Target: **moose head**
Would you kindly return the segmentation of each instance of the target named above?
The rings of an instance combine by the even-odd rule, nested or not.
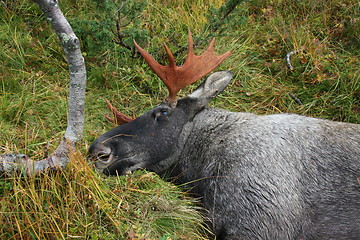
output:
[[[200,79],[212,71],[230,55],[230,51],[218,56],[214,52],[214,47],[215,39],[212,40],[207,50],[199,56],[194,54],[193,39],[189,30],[188,41],[188,55],[184,64],[180,66],[176,66],[174,56],[165,43],[164,45],[169,61],[169,65],[164,66],[155,61],[152,57],[134,41],[134,43],[137,49],[151,68],[167,86],[169,94],[162,103],[134,120],[120,113],[108,102],[108,107],[113,111],[115,118],[115,122],[122,124],[101,136],[91,145],[89,151],[90,155],[95,159],[94,163],[97,169],[107,174],[117,174],[121,175],[133,170],[141,168],[145,168],[152,171],[159,172],[164,170],[176,160],[175,154],[179,148],[179,137],[182,132],[184,127],[199,111],[205,107],[210,100],[221,92],[228,84],[232,77],[232,73],[227,71],[218,72],[209,76],[205,82],[196,89],[193,93],[182,99],[177,99],[176,95],[182,89]]]

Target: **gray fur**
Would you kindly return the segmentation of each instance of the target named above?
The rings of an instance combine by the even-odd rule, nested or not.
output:
[[[195,196],[200,196],[208,215],[209,224],[219,239],[297,239],[360,239],[360,125],[336,122],[291,114],[278,114],[263,116],[247,113],[238,113],[205,107],[206,103],[224,89],[232,75],[228,72],[220,72],[208,78],[216,83],[216,77],[221,86],[210,84],[203,84],[183,101],[189,102],[184,115],[181,111],[178,120],[159,132],[159,140],[165,149],[171,149],[170,154],[163,160],[158,155],[156,161],[150,156],[155,156],[142,142],[152,140],[147,138],[131,141],[127,138],[119,139],[113,135],[127,133],[126,126],[112,130],[100,137],[94,142],[89,151],[91,155],[98,156],[100,151],[106,151],[111,160],[96,163],[102,171],[107,167],[115,166],[122,174],[128,170],[143,167],[163,175],[175,178],[175,182],[187,185]],[[123,148],[138,157],[131,167],[124,167],[122,156],[113,156],[116,151]],[[172,131],[177,140],[161,138],[164,131]],[[144,118],[149,118],[159,108],[164,108],[164,103],[144,114]],[[134,127],[143,128],[135,122]],[[151,124],[145,127],[152,131]],[[220,89],[210,93],[210,89]],[[152,148],[157,149],[155,142]]]

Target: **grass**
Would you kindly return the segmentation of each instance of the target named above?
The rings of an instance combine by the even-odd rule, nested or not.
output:
[[[167,60],[161,43],[166,42],[176,56],[178,65],[186,58],[187,28],[191,29],[195,43],[195,52],[199,54],[205,49],[212,36],[217,36],[216,53],[232,50],[232,55],[218,68],[233,71],[235,78],[225,91],[212,102],[210,106],[223,108],[233,111],[244,111],[262,114],[289,112],[333,120],[360,123],[360,21],[359,16],[360,4],[355,0],[290,1],[286,0],[270,1],[245,1],[236,7],[226,19],[221,20],[214,14],[224,1],[190,1],[184,0],[170,1],[146,0],[143,11],[131,23],[122,30],[129,31],[136,27],[146,30],[147,35],[139,43],[164,65]],[[66,16],[73,24],[80,23],[75,29],[82,42],[82,50],[85,56],[88,74],[85,133],[77,155],[72,156],[70,165],[64,172],[27,179],[16,176],[9,177],[3,176],[0,180],[0,217],[4,224],[0,228],[0,239],[35,239],[42,238],[69,239],[73,238],[92,239],[202,239],[204,235],[201,217],[196,210],[198,206],[176,187],[159,179],[155,174],[139,171],[130,176],[104,178],[89,168],[85,160],[86,150],[94,139],[114,126],[105,121],[104,114],[108,113],[103,99],[107,99],[127,115],[139,115],[154,106],[166,96],[166,89],[145,64],[143,60],[110,39],[96,37],[77,20],[101,23],[110,16],[109,12],[98,11],[94,2],[82,0],[77,1],[63,0],[60,4]],[[0,153],[19,152],[30,155],[34,159],[43,159],[55,149],[66,128],[68,85],[67,64],[56,36],[36,5],[27,0],[2,1],[0,8],[0,80]],[[292,56],[293,72],[287,68],[284,57],[287,53],[303,47],[303,52]],[[191,86],[179,93],[184,96],[196,86]],[[291,98],[289,92],[302,101],[301,105]],[[213,33],[214,22],[221,21],[218,29]]]
[[[2,223],[0,234],[1,239],[71,239],[75,238],[86,239],[159,239],[179,239],[183,238],[192,239],[201,238],[200,231],[203,227],[200,214],[194,206],[194,200],[187,197],[176,187],[169,183],[164,183],[156,174],[139,171],[131,176],[122,177],[102,178],[89,167],[81,155],[73,155],[70,164],[66,171],[24,179],[19,176],[14,176],[1,179],[1,198],[2,204],[0,208],[1,215],[0,219]]]

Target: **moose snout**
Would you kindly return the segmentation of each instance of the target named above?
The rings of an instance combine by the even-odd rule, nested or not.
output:
[[[89,153],[89,157],[90,159],[98,170],[102,170],[111,164],[111,153],[112,151],[110,147],[105,146],[101,144],[99,145],[94,144],[90,146],[88,153]]]

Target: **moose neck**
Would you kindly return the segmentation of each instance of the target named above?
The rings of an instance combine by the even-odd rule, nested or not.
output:
[[[209,177],[208,174],[203,171],[204,165],[212,173],[213,177],[217,177],[217,165],[211,160],[214,158],[202,158],[200,159],[193,156],[201,156],[209,154],[208,149],[209,144],[214,144],[214,141],[221,143],[222,139],[232,135],[232,122],[244,122],[248,119],[256,117],[256,115],[248,113],[239,113],[231,112],[220,109],[210,108],[207,107],[196,114],[196,116],[190,121],[184,125],[182,132],[178,140],[178,149],[182,149],[174,154],[168,162],[172,162],[171,166],[167,167],[167,170],[158,173],[159,175],[168,180],[173,181],[177,184],[186,184],[187,186],[192,188],[198,185],[202,185],[203,180]],[[196,188],[194,192],[198,192]]]

